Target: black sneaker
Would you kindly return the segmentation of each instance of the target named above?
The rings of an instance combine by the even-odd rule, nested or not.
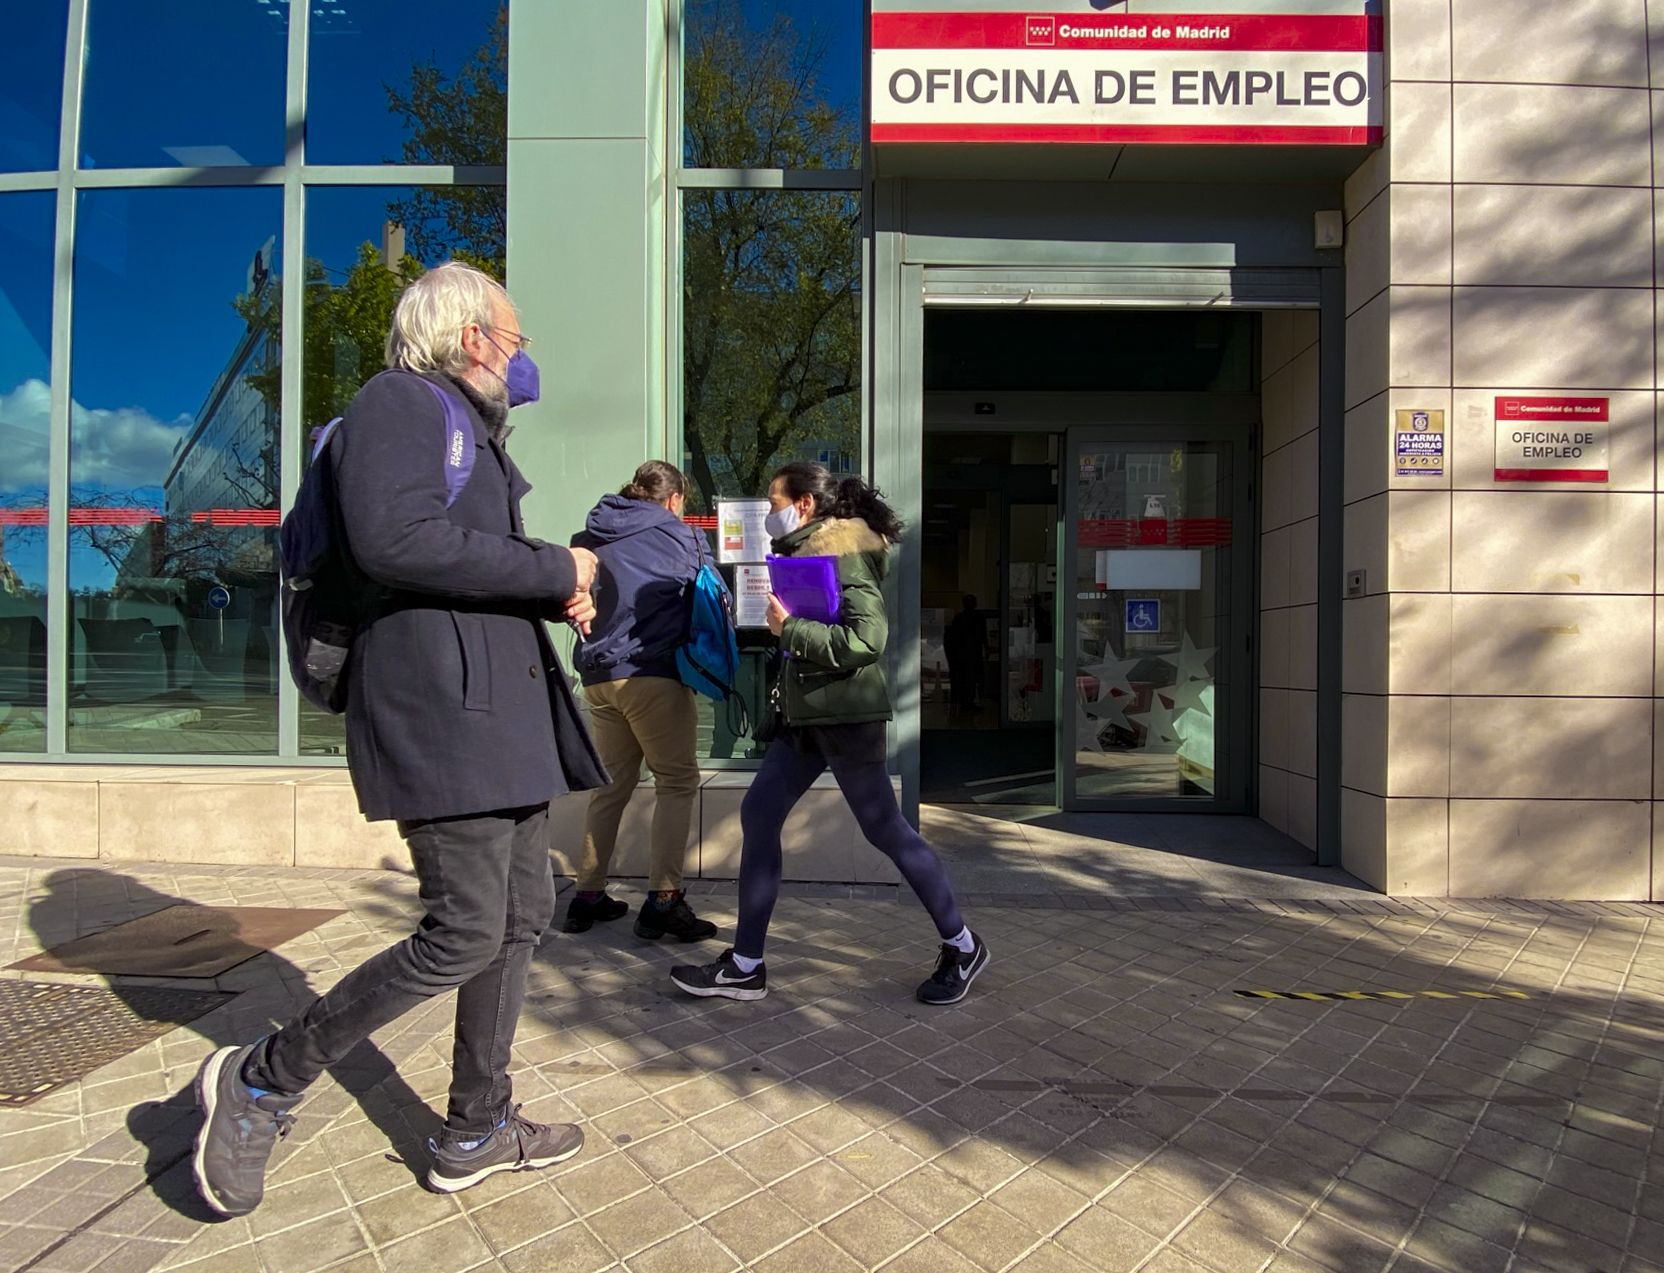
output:
[[[707,940],[715,936],[718,930],[715,924],[698,918],[687,903],[683,894],[678,893],[674,902],[667,906],[660,904],[651,895],[643,902],[634,925],[635,936],[647,940],[658,940],[668,935],[684,943]]]
[[[516,1104],[504,1123],[473,1149],[464,1149],[453,1141],[428,1141],[433,1155],[427,1179],[429,1187],[444,1194],[464,1190],[499,1172],[541,1169],[564,1161],[578,1154],[585,1143],[582,1128],[569,1124],[540,1125],[522,1116]]]
[[[196,1138],[193,1159],[193,1174],[200,1196],[213,1211],[225,1217],[244,1216],[254,1211],[262,1199],[266,1166],[277,1141],[288,1134],[295,1121],[290,1111],[301,1098],[270,1093],[256,1097],[241,1078],[242,1067],[253,1048],[249,1046],[220,1048],[204,1061],[196,1080],[196,1097],[204,1119]]]
[[[767,996],[766,969],[761,963],[750,974],[742,973],[733,960],[734,953],[730,948],[715,963],[703,966],[676,966],[671,971],[671,979],[676,986],[688,994],[700,997],[724,997],[744,1001],[759,1000]]]
[[[568,933],[579,933],[589,930],[595,922],[608,922],[622,917],[629,912],[629,904],[604,893],[598,898],[590,901],[575,895],[568,906],[562,930]]]
[[[932,976],[918,987],[917,996],[921,1002],[938,1006],[956,1003],[965,997],[973,980],[988,964],[990,956],[985,943],[973,932],[973,950],[967,954],[961,952],[953,943],[943,942],[937,966]]]

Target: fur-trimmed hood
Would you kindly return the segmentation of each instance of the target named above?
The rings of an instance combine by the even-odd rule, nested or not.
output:
[[[883,559],[888,553],[891,543],[860,518],[841,518],[829,517],[813,523],[805,528],[808,532],[795,551],[802,555],[829,556],[838,557],[859,554],[874,554]]]

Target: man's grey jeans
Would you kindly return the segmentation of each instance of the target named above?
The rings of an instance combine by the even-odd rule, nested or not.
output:
[[[296,1095],[372,1033],[434,995],[458,987],[452,1080],[445,1134],[458,1140],[485,1135],[502,1119],[513,1095],[507,1069],[530,961],[553,915],[555,896],[547,838],[547,804],[477,815],[397,824],[412,856],[426,913],[411,936],[359,966],[281,1030],[261,1041],[243,1068],[244,1080],[256,1088]]]

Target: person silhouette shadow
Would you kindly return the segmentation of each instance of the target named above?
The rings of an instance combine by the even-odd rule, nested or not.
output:
[[[182,1065],[167,1065],[169,1083],[184,1082],[170,1097],[134,1106],[126,1116],[127,1135],[145,1147],[144,1179],[134,1194],[146,1188],[173,1211],[204,1223],[222,1219],[199,1198],[191,1172],[191,1152],[201,1119],[194,1088],[197,1065],[214,1048],[245,1043],[277,1028],[313,996],[305,971],[276,950],[266,950],[212,978],[199,978],[200,988],[231,990],[236,996],[181,1027],[200,1035],[205,1047],[191,1053]],[[296,1131],[272,1158],[273,1173],[355,1101],[386,1139],[392,1153],[418,1181],[426,1175],[426,1138],[437,1134],[443,1121],[398,1073],[392,1060],[371,1040],[366,1040],[327,1072],[337,1086],[315,1090],[301,1107]],[[65,868],[47,876],[44,892],[28,900],[29,926],[45,950],[173,906],[206,904],[162,892],[130,876],[103,868]],[[151,1010],[134,992],[154,980],[107,975],[105,987],[141,1017]],[[67,971],[96,972],[71,956],[63,961]]]

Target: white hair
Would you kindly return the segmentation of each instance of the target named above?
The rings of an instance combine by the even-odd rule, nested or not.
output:
[[[503,286],[484,272],[452,260],[429,270],[409,285],[398,299],[386,345],[385,357],[387,366],[419,373],[459,376],[468,370],[469,360],[462,344],[463,330],[472,323],[487,329],[495,327],[495,302],[500,300],[513,313],[514,307]]]

